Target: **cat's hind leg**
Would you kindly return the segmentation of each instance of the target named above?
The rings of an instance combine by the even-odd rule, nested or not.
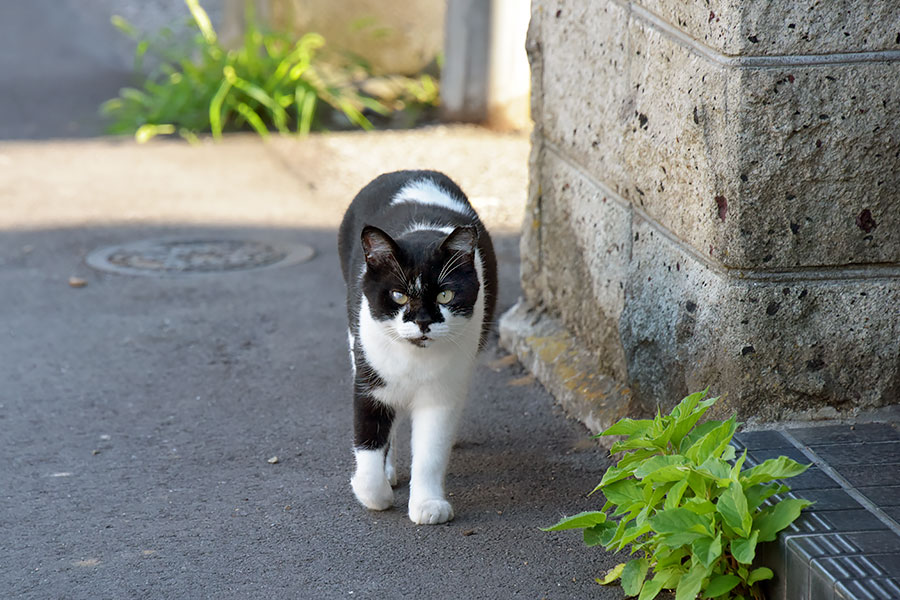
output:
[[[397,427],[395,423],[391,430],[389,438],[385,461],[385,473],[389,483],[392,487],[396,487],[398,483],[398,478],[396,466],[396,440],[395,442]]]
[[[358,391],[354,394],[354,426],[355,430],[354,451],[356,462],[356,470],[351,480],[351,486],[356,497],[360,503],[372,510],[385,510],[393,506],[393,491],[387,468],[389,442],[395,414],[393,409],[381,403],[366,393]]]

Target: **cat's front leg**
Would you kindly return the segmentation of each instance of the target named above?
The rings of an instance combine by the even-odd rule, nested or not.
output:
[[[351,486],[356,497],[360,503],[372,510],[385,510],[393,506],[393,492],[387,466],[387,455],[395,413],[394,410],[380,402],[367,393],[360,390],[358,385],[354,397],[354,414],[356,471],[351,480]]]
[[[462,407],[455,402],[447,405],[431,405],[414,408],[411,413],[412,427],[412,460],[409,508],[409,518],[417,524],[438,524],[451,520],[454,515],[452,506],[445,498],[444,481],[457,425]]]

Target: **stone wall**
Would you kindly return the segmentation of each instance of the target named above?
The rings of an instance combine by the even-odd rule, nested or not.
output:
[[[878,0],[819,2],[812,0],[747,3],[736,0],[648,0],[638,3],[615,0],[534,0],[528,45],[532,74],[533,145],[529,213],[522,239],[524,300],[501,321],[501,337],[564,404],[570,404],[596,430],[620,416],[672,405],[689,392],[707,387],[724,397],[719,412],[738,411],[745,420],[826,416],[900,401],[900,5]]]

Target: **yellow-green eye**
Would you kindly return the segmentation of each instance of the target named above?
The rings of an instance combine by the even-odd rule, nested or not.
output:
[[[448,304],[454,297],[454,291],[447,289],[440,292],[437,296],[437,302],[441,304]]]
[[[402,292],[394,289],[391,293],[391,297],[394,302],[400,305],[405,305],[409,300],[408,296]]]

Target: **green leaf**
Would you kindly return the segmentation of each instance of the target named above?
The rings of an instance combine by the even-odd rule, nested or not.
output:
[[[602,492],[608,500],[618,506],[629,505],[634,503],[643,501],[643,495],[641,489],[636,481],[632,479],[627,479],[610,484],[603,488]]]
[[[621,419],[602,432],[597,437],[611,435],[634,435],[644,433],[653,424],[652,420],[633,420],[628,418]]]
[[[721,425],[722,421],[712,420],[700,424],[686,434],[683,439],[680,450],[682,454],[692,445],[698,440],[717,427]]]
[[[663,574],[657,573],[653,579],[645,581],[641,590],[638,600],[654,600],[656,597],[662,589],[667,576]]]
[[[675,550],[681,547],[691,545],[697,540],[704,537],[709,537],[707,533],[701,533],[693,531],[682,531],[673,533],[663,534],[659,534],[655,539],[659,547]]]
[[[211,100],[209,106],[209,122],[211,127],[211,131],[215,139],[220,139],[223,129],[223,104],[228,93],[232,86],[228,79],[222,81],[218,89]]]
[[[701,515],[705,515],[716,512],[716,505],[709,501],[702,498],[692,497],[694,498],[689,498],[682,503],[682,507],[687,509],[696,514]]]
[[[612,583],[620,577],[623,570],[625,566],[625,563],[619,563],[609,571],[605,575],[602,579],[596,579],[597,583],[604,585],[608,585]]]
[[[679,423],[683,422],[695,413],[695,409],[699,401],[703,399],[708,392],[708,388],[705,390],[693,393],[689,395],[679,402],[672,410],[669,414]]]
[[[702,463],[710,457],[719,457],[729,444],[738,426],[736,421],[736,417],[732,416],[731,418],[719,424],[691,445],[684,453],[686,457],[697,463]]]
[[[707,537],[700,538],[694,541],[691,546],[694,556],[704,564],[704,566],[709,567],[720,557],[722,552],[721,533],[719,533],[714,539]]]
[[[623,531],[621,540],[619,542],[619,549],[621,550],[627,544],[631,543],[640,536],[650,532],[652,527],[647,523],[642,524],[627,528]]]
[[[269,134],[263,121],[255,111],[250,106],[242,102],[236,105],[235,108],[244,118],[253,129],[263,138],[267,138]]]
[[[738,482],[732,482],[731,486],[722,493],[718,500],[716,507],[718,513],[722,515],[723,519],[727,525],[744,537],[749,536],[752,523],[752,519],[748,508],[747,501],[742,488]]]
[[[730,544],[731,553],[738,562],[744,564],[751,564],[755,556],[755,551],[759,534],[759,530],[753,530],[752,534],[747,538],[741,538],[733,539]]]
[[[597,487],[591,492],[593,493],[605,486],[627,478],[633,475],[633,471],[639,465],[635,464],[631,464],[624,466],[617,466],[608,468]]]
[[[776,537],[778,532],[785,528],[799,516],[802,509],[812,504],[812,502],[802,499],[786,499],[773,506],[768,507],[757,514],[754,520],[754,527],[759,529],[759,541],[764,542],[773,541]]]
[[[695,563],[687,574],[682,576],[676,588],[676,595],[675,600],[694,600],[700,591],[704,580],[710,574],[710,569],[701,564]]]
[[[547,528],[541,528],[542,531],[559,531],[573,529],[592,527],[606,522],[606,517],[605,513],[598,511],[585,511],[569,517],[562,518],[559,522],[552,526]]]
[[[727,461],[731,461],[735,459],[736,453],[735,447],[729,443],[724,448],[720,456],[721,459]]]
[[[671,438],[671,442],[679,451],[683,450],[682,446],[686,435],[693,428],[697,422],[718,399],[717,397],[700,402],[708,392],[708,388],[701,392],[697,392],[688,396],[672,411],[672,415],[676,420],[676,424]]]
[[[751,512],[755,512],[758,507],[768,498],[776,494],[783,493],[790,491],[788,486],[781,484],[758,484],[744,489],[748,504],[748,507]]]
[[[688,461],[683,457],[679,455],[658,455],[644,462],[634,473],[635,477],[642,479],[647,482],[671,482],[683,480],[686,476],[689,468],[686,464]]]
[[[314,117],[317,98],[314,92],[303,87],[302,85],[298,84],[295,90],[295,100],[297,108],[298,118],[297,130],[299,134],[306,135],[310,132],[313,116]]]
[[[206,12],[200,5],[198,0],[185,0],[186,3],[194,19],[204,38],[208,44],[215,44],[217,39],[216,34],[213,28],[210,20]]]
[[[610,452],[612,455],[625,450],[640,449],[652,449],[660,452],[662,449],[655,441],[641,437],[630,437],[625,440],[616,442],[610,447]]]
[[[747,456],[747,450],[745,449],[742,455],[735,462],[732,468],[729,475],[731,479],[738,481],[742,468]]]
[[[703,462],[700,466],[694,468],[693,470],[702,475],[717,480],[723,479],[727,481],[730,479],[731,467],[726,461],[716,457],[710,457]]]
[[[598,545],[606,545],[607,543],[608,534],[615,531],[616,525],[611,522],[607,522],[584,528],[583,539],[586,546],[591,547]]]
[[[676,508],[679,504],[687,487],[688,483],[687,480],[682,480],[674,485],[667,493],[664,507],[665,509]]]
[[[654,531],[658,533],[664,533],[671,534],[692,532],[704,535],[711,535],[709,527],[710,522],[708,518],[699,515],[686,508],[675,508],[664,510],[651,517],[649,521]]]
[[[618,544],[622,537],[627,526],[627,520],[623,518],[618,523],[615,529],[610,528],[609,530],[603,532],[602,538],[604,546],[609,549]],[[614,532],[610,535],[609,531]]]
[[[704,591],[706,597],[711,598],[721,597],[729,592],[740,583],[741,579],[735,575],[731,574],[725,574],[712,577],[709,582]]]
[[[785,456],[779,456],[779,457],[767,460],[762,463],[743,472],[741,478],[741,483],[746,487],[779,479],[791,477],[801,474],[809,468],[809,464],[803,465]]]
[[[655,448],[650,449],[641,449],[632,451],[622,455],[616,466],[620,468],[631,466],[632,471],[635,469],[646,460],[651,457],[659,455],[659,449]]]
[[[626,564],[621,574],[621,577],[623,590],[627,596],[632,596],[636,595],[641,591],[649,566],[649,562],[644,558],[638,558],[630,561]]]
[[[175,133],[175,127],[170,124],[145,124],[138,128],[135,134],[135,140],[139,143],[145,143],[157,135],[165,135]]]
[[[747,585],[752,585],[760,581],[771,579],[775,575],[770,568],[764,567],[760,567],[750,572],[747,581]]]
[[[132,24],[122,17],[118,15],[113,15],[110,20],[111,24],[122,33],[130,37],[135,37],[139,34],[137,30]]]

